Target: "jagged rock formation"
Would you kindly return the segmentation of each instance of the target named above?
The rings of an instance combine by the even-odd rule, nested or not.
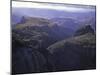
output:
[[[76,36],[81,35],[88,33],[90,33],[94,34],[94,30],[93,29],[90,25],[85,25],[87,26],[82,27],[77,30],[75,34]]]

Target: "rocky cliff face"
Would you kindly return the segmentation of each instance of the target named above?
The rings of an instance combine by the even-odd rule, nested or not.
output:
[[[93,30],[89,27],[91,26],[87,26],[83,28],[78,30],[78,31],[78,35],[71,38],[66,39],[59,42],[57,42],[54,44],[48,47],[47,50],[50,51],[50,52],[53,56],[56,68],[58,71],[65,70],[72,70],[87,69],[94,69],[96,66],[96,47],[95,34],[93,34]],[[86,29],[86,30],[88,31],[83,31]],[[80,33],[82,32],[82,34],[79,34]],[[91,30],[87,30],[87,29],[89,29]],[[77,30],[76,33],[77,35]]]
[[[42,18],[28,17],[23,17],[21,21],[13,27],[12,32],[12,69],[13,74],[31,73],[44,72],[60,71],[65,70],[69,70],[88,69],[94,69],[96,66],[96,53],[95,49],[96,49],[95,33],[93,29],[92,29],[90,25],[88,25],[78,29],[72,37],[72,33],[69,32],[72,30],[70,30],[65,27],[60,26],[54,22],[53,22],[50,20]]]

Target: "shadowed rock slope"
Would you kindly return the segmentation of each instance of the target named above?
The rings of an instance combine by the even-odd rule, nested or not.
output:
[[[72,70],[87,69],[95,69],[96,67],[96,42],[95,35],[92,31],[91,33],[88,29],[88,32],[84,31],[86,32],[83,31],[81,31],[86,29],[87,31],[87,26],[81,30],[79,28],[79,32],[80,31],[84,32],[84,34],[80,34],[80,36],[78,32],[78,35],[71,38],[66,39],[59,42],[56,42],[56,43],[52,45],[47,48],[50,53],[53,54],[53,58],[55,63],[56,69],[56,70],[60,71],[65,70]]]

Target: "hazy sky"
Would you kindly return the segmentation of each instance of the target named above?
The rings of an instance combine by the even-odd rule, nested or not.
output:
[[[92,5],[96,5],[96,0],[21,0],[24,1],[36,1],[49,2],[62,3],[68,3],[75,4],[79,4]],[[17,0],[17,1],[18,1],[19,0]]]
[[[38,3],[24,2],[13,2],[12,5],[12,7],[16,7],[29,8],[37,8],[50,9],[58,10],[63,11],[65,11],[69,12],[67,11],[72,12],[89,12],[94,11],[94,8],[96,7],[92,6],[84,6],[70,5],[65,5],[61,4],[63,5],[56,4],[52,4],[42,3]]]

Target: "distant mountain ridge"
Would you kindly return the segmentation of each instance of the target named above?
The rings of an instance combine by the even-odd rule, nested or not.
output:
[[[17,19],[13,22],[17,23],[15,22],[19,19],[20,21],[21,18],[19,17],[26,16],[34,17],[43,18],[49,19],[56,18],[63,18],[70,17],[74,18],[78,20],[83,20],[87,18],[87,19],[91,17],[92,15],[95,19],[95,9],[92,9],[91,13],[90,11],[87,11],[83,12],[85,11],[81,12],[83,11],[78,12],[74,12],[64,11],[49,9],[41,9],[37,8],[39,9],[35,8],[12,8],[12,23],[14,18],[15,18]],[[18,17],[13,17],[16,16]]]
[[[56,23],[60,26],[62,27],[71,29],[75,31],[76,30],[81,26],[76,19],[70,18],[53,18],[52,21]]]
[[[44,40],[47,38],[53,40],[57,41],[58,40],[65,39],[63,38],[71,37],[73,33],[73,30],[69,29],[70,28],[65,28],[61,26],[59,26],[59,25],[55,23],[50,20],[42,18],[30,17],[23,17],[21,21],[19,22],[21,23],[16,24],[14,28],[13,26],[13,32],[15,32],[19,33],[19,31],[22,36],[23,34],[25,38],[27,36],[32,36],[29,38],[34,37],[38,36],[36,37],[42,39],[40,40]],[[45,39],[41,38],[39,37],[44,37]]]

